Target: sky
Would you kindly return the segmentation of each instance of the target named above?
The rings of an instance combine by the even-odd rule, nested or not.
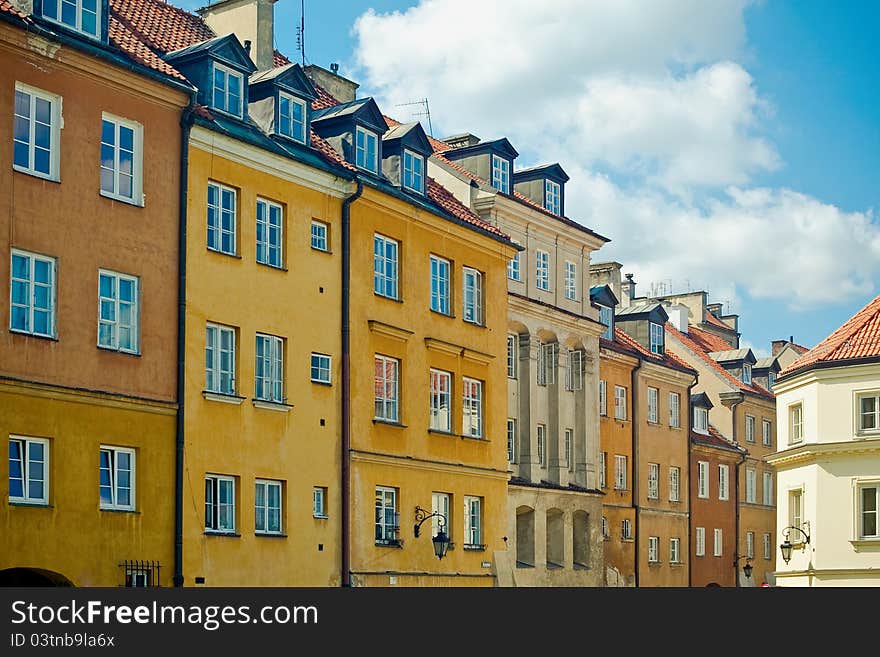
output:
[[[297,28],[305,4],[305,61],[326,67],[338,62],[341,74],[359,83],[358,96],[374,96],[385,113],[404,121],[420,119],[436,138],[468,131],[485,140],[506,136],[520,153],[515,168],[558,161],[572,178],[566,185],[566,214],[612,240],[593,255],[593,261],[617,260],[636,277],[637,293],[707,290],[710,302],[723,302],[725,311],[739,314],[742,343],[767,356],[771,340],[786,338],[812,348],[880,292],[880,46],[875,42],[880,3],[818,0],[726,0],[717,3],[700,0],[417,0],[280,0],[276,5],[276,46],[299,62]],[[408,104],[427,97],[432,124],[414,114],[422,107]],[[171,0],[191,10],[205,3]]]

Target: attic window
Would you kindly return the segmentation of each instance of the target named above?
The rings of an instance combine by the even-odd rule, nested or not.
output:
[[[544,203],[545,209],[554,214],[559,215],[561,212],[561,188],[560,184],[551,180],[545,180],[545,201]]]
[[[50,20],[65,25],[92,38],[100,38],[101,30],[101,0],[43,0],[42,11],[42,16]]]
[[[775,373],[771,371],[768,374],[768,389],[772,390],[773,387],[775,382]]]
[[[377,143],[378,141],[376,133],[364,129],[358,126],[356,129],[356,143],[355,164],[359,167],[375,173],[377,172]]]
[[[504,193],[510,193],[510,162],[494,154],[492,154],[492,176],[491,183],[493,187]]]
[[[664,329],[661,325],[651,322],[649,323],[650,343],[650,350],[652,354],[663,355],[664,351]]]
[[[708,434],[708,409],[700,407],[694,407],[694,431],[706,434]]]
[[[404,168],[403,183],[404,187],[419,193],[424,193],[424,158],[421,156],[409,150],[404,150]]]
[[[242,78],[241,74],[220,64],[213,63],[213,108],[237,117],[241,117]]]
[[[284,93],[280,91],[279,96],[279,121],[278,126],[280,134],[300,143],[305,143],[305,128],[306,106],[304,101]]]
[[[742,370],[742,383],[751,385],[752,380],[752,376],[751,365],[748,363],[744,363]]]
[[[613,342],[614,322],[614,316],[611,308],[603,305],[599,305],[599,321],[607,327],[600,337]]]

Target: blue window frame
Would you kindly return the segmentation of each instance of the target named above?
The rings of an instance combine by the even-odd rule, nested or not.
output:
[[[404,150],[404,173],[403,186],[419,193],[424,193],[424,158],[408,150]]]
[[[377,164],[377,135],[358,126],[356,129],[356,153],[355,162],[356,166],[367,170],[376,173],[378,169]]]
[[[430,256],[431,279],[431,310],[445,314],[450,314],[450,262],[437,256]]]
[[[305,143],[306,107],[304,101],[283,93],[279,93],[279,133],[301,143]]]
[[[599,321],[608,328],[601,334],[601,338],[611,341],[613,340],[614,326],[614,320],[613,311],[610,307],[599,305]]]
[[[377,294],[394,299],[398,299],[398,242],[389,238],[376,234],[374,238],[374,290]]]
[[[67,26],[81,33],[94,38],[100,38],[101,22],[101,0],[43,0],[42,7],[42,16],[50,20]]]
[[[243,90],[242,74],[219,64],[213,63],[213,108],[240,118],[242,114],[241,102]]]

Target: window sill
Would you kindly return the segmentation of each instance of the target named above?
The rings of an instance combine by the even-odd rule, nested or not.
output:
[[[657,561],[649,561],[648,563],[649,567],[656,567],[661,566],[663,562]]]
[[[313,518],[316,519],[321,520],[325,520],[329,519],[329,516],[325,515],[314,515],[313,513]]]
[[[319,380],[311,379],[311,383],[328,387],[332,387],[332,383],[329,381],[323,381]]]
[[[240,538],[242,535],[234,531],[204,530],[204,535],[209,536],[221,537]]]
[[[477,436],[461,434],[461,438],[468,440],[470,440],[487,443],[490,442],[487,438],[481,436]]]
[[[559,563],[551,562],[548,561],[546,564],[546,569],[549,570],[559,570],[564,569],[564,565]]]
[[[257,260],[256,263],[257,264],[268,269],[283,272],[287,272],[288,268],[284,266],[277,265],[273,265],[269,263],[261,262]]]
[[[403,304],[403,300],[398,297],[393,297],[382,294],[374,290],[374,296],[383,299],[393,302]]]
[[[234,258],[239,260],[243,259],[241,255],[237,253],[231,253],[227,252],[207,246],[206,249],[209,253],[214,253],[218,255]]]
[[[101,512],[117,513],[136,514],[141,513],[134,508],[129,509],[123,508],[103,507],[99,507]]]
[[[115,353],[127,356],[137,357],[141,357],[142,354],[138,351],[128,351],[115,348],[111,347],[104,346],[99,344],[97,347],[99,350],[110,353]]]
[[[293,405],[281,402],[267,400],[255,399],[252,399],[252,403],[255,408],[259,408],[267,410],[270,410],[287,413],[293,408]]]
[[[439,316],[450,319],[455,319],[455,315],[451,313],[447,313],[440,311],[436,310],[432,308],[433,309],[429,309],[431,313],[432,313]]]
[[[880,537],[875,538],[866,538],[850,540],[850,542],[856,552],[880,551]]]
[[[621,540],[621,542],[626,543],[634,543],[634,539],[633,537],[625,538],[627,537],[622,537]]]
[[[19,329],[10,328],[10,333],[47,340],[49,340],[58,342],[59,340],[57,336],[53,335],[49,335],[39,334]]]
[[[8,499],[8,506],[32,507],[43,508],[55,508],[46,502],[30,501],[18,499]]]
[[[139,202],[132,198],[128,198],[101,190],[99,193],[101,196],[110,200],[119,202],[134,206],[143,208],[145,205],[143,201]]]
[[[202,392],[203,396],[206,400],[236,405],[240,405],[246,398],[232,394],[221,393],[217,392],[203,390]]]
[[[686,564],[683,562],[679,562],[681,561],[677,562],[670,562],[669,566],[670,565],[672,567],[684,567]]]
[[[408,428],[406,425],[398,421],[395,421],[378,418],[373,418],[373,424],[378,424],[397,427],[400,428]]]
[[[389,539],[387,540],[380,540],[375,542],[374,545],[381,548],[396,548],[403,549],[403,541],[399,539]]]
[[[319,248],[314,246],[310,246],[311,250],[316,252],[323,253],[328,255],[332,255],[333,253],[331,250]]]
[[[470,551],[481,552],[485,551],[487,546],[484,544],[463,544],[463,551]]]
[[[465,319],[463,319],[463,323],[479,328],[486,328],[485,324],[481,322],[477,322]]]
[[[17,172],[50,182],[61,183],[60,177],[53,176],[29,169],[13,164],[13,170]]]
[[[429,434],[435,434],[443,436],[454,437],[458,435],[451,431],[439,429],[429,428],[428,431]]]
[[[261,532],[255,531],[255,536],[263,538],[286,538],[289,536],[285,533],[277,532]]]

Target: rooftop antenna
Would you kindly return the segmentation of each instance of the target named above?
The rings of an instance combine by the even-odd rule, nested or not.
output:
[[[423,110],[419,112],[413,112],[410,116],[417,117],[426,117],[428,122],[429,127],[428,134],[433,138],[433,133],[429,105],[427,97],[422,99],[396,105],[396,107],[419,105],[423,107]]]
[[[301,19],[300,24],[296,29],[296,46],[301,55],[302,66],[305,67],[306,63],[304,33],[304,4],[305,0],[301,0]]]

